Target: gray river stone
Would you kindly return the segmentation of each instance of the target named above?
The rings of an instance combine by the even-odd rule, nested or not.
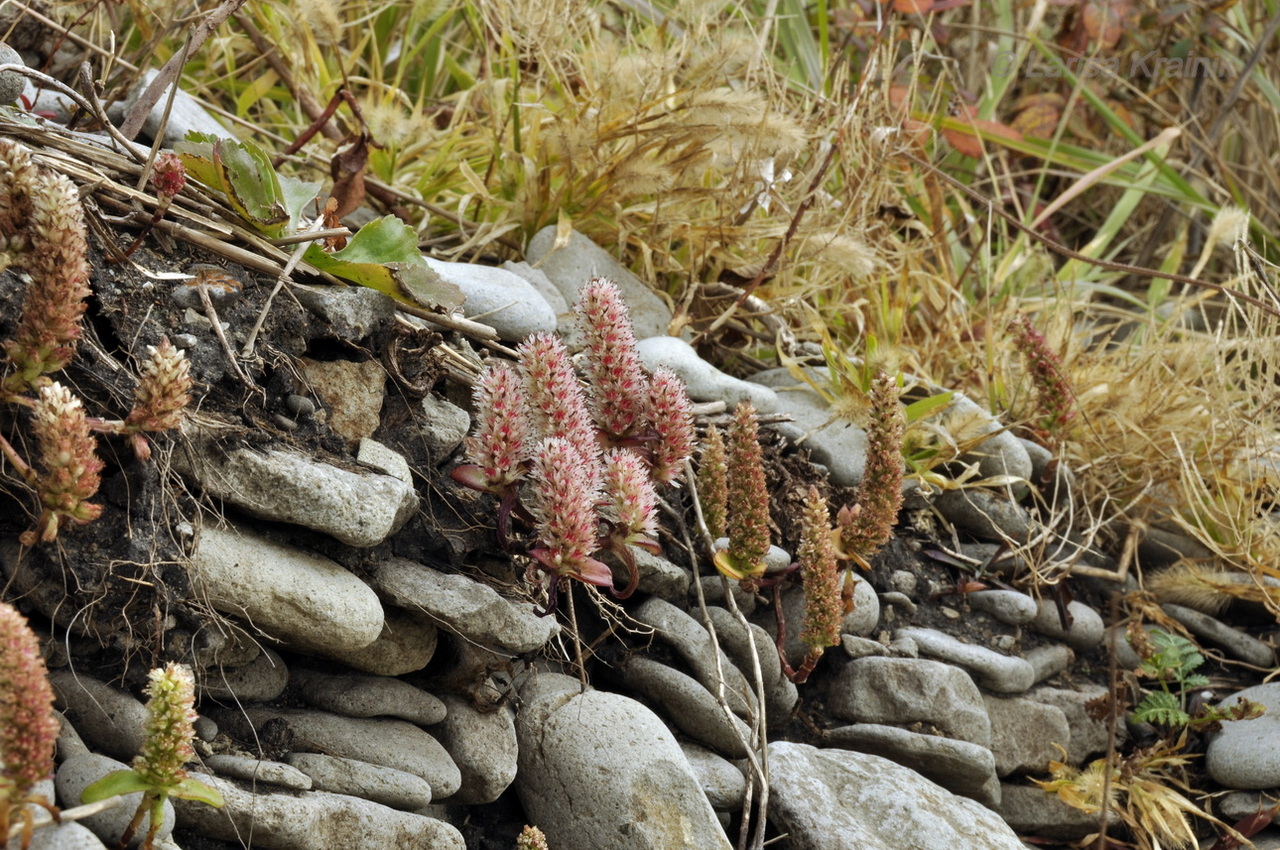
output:
[[[424,256],[427,265],[445,281],[458,287],[466,295],[462,307],[465,317],[493,327],[501,339],[510,342],[519,342],[530,334],[551,332],[556,329],[557,321],[554,309],[532,284],[522,276],[506,269],[473,264],[448,262]]]
[[[507,601],[490,587],[461,575],[443,573],[407,559],[393,557],[370,569],[370,582],[376,590],[400,607],[423,614],[446,629],[485,646],[498,646],[520,654],[541,648],[553,635],[558,627],[554,617],[537,617],[532,604]]]
[[[142,702],[125,692],[90,676],[69,671],[54,671],[48,675],[59,704],[63,707],[66,718],[81,738],[96,750],[119,759],[129,761],[140,752],[144,739],[144,730],[149,716]]]
[[[986,748],[972,743],[875,724],[857,724],[829,730],[826,742],[833,746],[883,757],[916,771],[954,793],[973,799],[990,807],[999,802],[999,785],[993,753]]]
[[[981,646],[964,643],[952,636],[933,629],[911,627],[899,629],[896,633],[896,637],[908,637],[915,642],[921,654],[950,662],[968,670],[981,685],[999,693],[1023,693],[1033,685],[1035,672],[1030,663],[1019,657],[1004,655]]]
[[[959,668],[933,660],[871,656],[853,660],[844,667],[833,682],[828,700],[828,709],[834,716],[858,722],[888,724],[931,723],[949,736],[990,748],[991,739],[990,722],[980,692],[967,672]]]
[[[380,634],[384,621],[383,609],[375,593],[355,575],[328,558],[275,542],[245,530],[222,529],[211,525],[203,528],[191,562],[193,577],[210,605],[222,612],[243,618],[268,635],[296,649],[322,651],[333,646],[354,650],[370,645]]]
[[[288,766],[305,776],[315,790],[355,796],[401,810],[416,810],[432,803],[432,790],[429,783],[419,776],[391,768],[351,759],[311,753],[290,753],[285,758]]]
[[[1205,765],[1210,777],[1231,789],[1250,790],[1280,787],[1280,683],[1273,682],[1244,689],[1220,702],[1219,707],[1230,707],[1245,698],[1263,706],[1266,712],[1260,717],[1223,723],[1221,729],[1211,737],[1205,757]]]
[[[437,723],[444,719],[446,712],[445,704],[437,697],[401,680],[379,676],[353,675],[332,675],[299,666],[294,672],[294,680],[303,699],[311,706],[349,717],[395,717],[425,726]]]
[[[437,740],[419,727],[404,720],[383,718],[349,718],[323,712],[298,709],[247,707],[242,710],[220,709],[212,713],[216,721],[240,740],[253,741],[255,732],[267,722],[278,718],[286,721],[296,748],[321,750],[326,754],[389,767],[419,776],[428,782],[436,795],[443,797],[455,793],[460,786],[461,777],[458,767]]]
[[[197,482],[206,494],[225,501],[258,518],[300,525],[328,535],[352,547],[363,548],[377,545],[400,529],[419,507],[415,487],[390,475],[370,472],[355,472],[322,462],[300,452],[279,449],[261,450],[245,448],[227,450],[212,440],[194,440],[191,452],[174,452],[172,462],[176,470]]]
[[[542,271],[560,292],[565,302],[572,307],[579,299],[579,291],[595,276],[608,278],[617,285],[630,311],[630,316],[637,338],[666,335],[672,318],[672,311],[665,301],[654,292],[651,287],[623,266],[608,253],[583,234],[573,230],[564,246],[556,247],[557,227],[549,224],[532,236],[527,247],[526,258],[531,265]],[[574,323],[571,316],[562,315],[561,330]]]
[[[70,758],[59,766],[55,776],[58,797],[65,805],[80,805],[81,795],[88,786],[111,773],[129,769],[129,764],[101,755],[90,753]],[[124,803],[78,821],[91,830],[105,843],[114,846],[123,834],[143,798],[142,791],[125,795]],[[164,841],[171,835],[175,822],[174,807],[172,801],[165,801],[157,838]],[[140,846],[150,826],[151,816],[149,811],[141,822],[129,846],[134,847]]]
[[[541,826],[551,847],[561,850],[671,850],[677,848],[728,850],[732,847],[688,761],[666,725],[644,705],[620,695],[591,690],[582,693],[576,679],[553,673],[541,673],[520,688],[523,703],[517,722],[520,761],[515,786],[530,821]]]
[[[791,850],[903,850],[955,850],[959,848],[982,848],[986,850],[1025,850],[1024,845],[998,816],[977,802],[953,794],[914,771],[877,756],[836,749],[819,749],[802,744],[775,742],[768,746],[771,785],[770,814],[788,834]]]
[[[453,826],[436,819],[398,810],[354,796],[313,791],[300,794],[254,793],[229,780],[192,774],[220,792],[225,802],[223,809],[215,809],[201,803],[179,800],[177,806],[184,828],[239,846],[245,836],[253,835],[253,846],[265,850],[350,850],[354,848],[402,848],[406,850],[465,850],[466,844],[461,834]]]
[[[645,366],[651,370],[660,365],[672,369],[686,385],[690,398],[698,402],[724,401],[731,410],[741,401],[750,401],[761,414],[777,410],[777,395],[769,388],[727,375],[702,359],[690,344],[673,336],[653,336],[638,340],[637,348]]]

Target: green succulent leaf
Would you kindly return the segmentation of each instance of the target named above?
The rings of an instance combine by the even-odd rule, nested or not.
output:
[[[248,224],[269,237],[276,237],[296,232],[306,206],[316,198],[320,185],[277,174],[266,152],[251,142],[220,139],[192,132],[176,149],[188,174],[225,195],[230,205]]]
[[[224,804],[224,799],[218,790],[193,777],[188,777],[169,790],[169,796],[201,802],[216,808],[221,808]]]
[[[154,790],[154,786],[139,774],[130,768],[113,772],[86,787],[81,796],[81,803],[86,804],[117,796]]]
[[[342,250],[329,253],[318,245],[309,246],[303,259],[317,269],[349,281],[380,291],[396,300],[430,309],[441,308],[450,309],[462,303],[463,293],[455,286],[441,279],[426,263],[418,249],[416,232],[394,216],[388,215],[365,224]]]

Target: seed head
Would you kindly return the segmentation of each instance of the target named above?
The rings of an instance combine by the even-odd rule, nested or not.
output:
[[[903,459],[901,454],[904,422],[895,378],[882,371],[873,379],[870,391],[871,417],[867,432],[868,444],[866,465],[863,479],[858,486],[853,507],[841,509],[836,518],[840,527],[840,546],[844,555],[864,561],[892,538],[902,500]]]
[[[626,449],[613,449],[604,454],[604,485],[606,501],[602,511],[605,518],[621,527],[625,532],[628,541],[653,538],[656,534],[656,495],[645,464],[638,455]]]
[[[162,201],[169,201],[179,193],[185,185],[186,177],[185,168],[179,155],[169,152],[162,152],[156,157],[150,179],[152,184]]]
[[[727,533],[727,511],[728,495],[726,453],[725,443],[719,429],[713,423],[708,429],[701,446],[697,477],[698,496],[701,504],[704,520],[713,539],[725,537]]]
[[[763,559],[769,548],[769,501],[764,471],[762,450],[758,438],[758,424],[756,410],[750,402],[740,402],[735,410],[734,419],[729,427],[727,469],[728,503],[727,525],[729,541],[728,554],[738,569],[749,574],[756,574],[763,570]]]
[[[801,543],[796,557],[800,565],[805,597],[804,620],[800,639],[812,649],[820,650],[840,643],[840,629],[843,617],[843,606],[837,559],[832,540],[827,502],[815,487],[810,487],[802,520]]]
[[[23,542],[29,545],[37,541],[50,542],[56,537],[59,519],[64,517],[80,523],[88,522],[98,517],[102,508],[87,501],[98,491],[102,463],[95,454],[95,440],[91,433],[80,401],[66,388],[55,382],[40,388],[34,408],[33,429],[38,445],[42,470],[37,484],[43,509],[38,534],[29,533],[23,536]]]
[[[183,350],[175,348],[166,337],[162,339],[159,346],[147,346],[148,358],[142,362],[139,384],[134,393],[134,406],[126,419],[126,425],[138,430],[154,432],[180,428],[184,409],[189,405],[192,382],[189,372],[189,363]]]

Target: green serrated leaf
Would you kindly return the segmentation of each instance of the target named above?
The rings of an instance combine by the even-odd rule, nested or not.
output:
[[[153,790],[153,785],[132,769],[126,769],[111,773],[86,787],[81,795],[81,803],[86,804],[96,802],[111,797]]]
[[[193,777],[188,777],[169,790],[169,796],[202,802],[215,808],[221,808],[224,804],[224,799],[218,790]]]
[[[1182,709],[1177,697],[1161,690],[1147,695],[1135,711],[1133,717],[1136,722],[1144,722],[1169,726],[1185,726],[1192,718]]]
[[[440,307],[451,308],[461,304],[464,295],[457,287],[443,281],[429,268],[418,249],[416,233],[396,217],[389,215],[366,224],[354,235],[344,249],[329,254],[317,245],[309,246],[303,259],[317,269],[355,283],[375,289],[401,302],[432,308]]]

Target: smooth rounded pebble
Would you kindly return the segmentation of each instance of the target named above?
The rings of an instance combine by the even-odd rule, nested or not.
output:
[[[125,692],[89,676],[68,671],[56,671],[49,674],[49,680],[68,720],[83,739],[96,750],[123,760],[130,760],[140,752],[143,743],[145,727],[149,716],[142,702]]]
[[[1027,662],[1031,664],[1034,671],[1034,681],[1038,683],[1058,673],[1066,670],[1074,660],[1075,654],[1068,646],[1061,644],[1049,644],[1026,651],[1023,656]]]
[[[1036,600],[1026,594],[1016,591],[995,589],[980,591],[967,595],[967,601],[973,609],[988,614],[997,620],[1008,625],[1020,625],[1033,621],[1039,610]]]
[[[934,506],[943,517],[957,526],[981,538],[989,540],[1003,540],[1007,538],[1020,543],[1026,542],[1032,535],[1033,521],[1025,508],[1009,500],[1004,494],[982,489],[966,488],[944,491],[934,499]]]
[[[990,722],[980,692],[967,672],[955,666],[928,659],[873,657],[854,659],[842,669],[832,684],[828,700],[828,709],[834,716],[858,722],[889,724],[907,724],[919,721],[931,723],[950,736],[986,747],[990,746],[991,734]]]
[[[637,338],[666,334],[672,319],[672,309],[650,287],[589,238],[574,230],[565,244],[557,246],[557,226],[553,224],[543,228],[530,238],[526,252],[528,262],[544,273],[571,308],[578,301],[580,289],[596,276],[607,278],[617,285],[626,303]],[[562,322],[561,330],[574,323],[570,317],[569,322]]]
[[[874,632],[880,622],[880,600],[870,582],[855,575],[852,600],[853,609],[842,618],[841,633],[859,636],[867,636]]]
[[[1032,463],[1027,451],[1020,440],[984,408],[960,392],[955,392],[942,415],[955,415],[958,421],[973,422],[985,422],[980,429],[991,435],[961,461],[977,461],[980,473],[983,477],[1008,476],[1029,481],[1032,474]],[[1024,493],[1027,485],[1022,484],[1021,489]],[[1020,495],[1016,487],[1014,495]]]
[[[856,724],[830,730],[825,741],[832,746],[883,757],[910,768],[951,791],[989,805],[995,802],[991,792],[999,787],[996,777],[996,762],[990,750],[975,744],[878,724]]]
[[[695,678],[711,692],[717,687],[719,674],[723,672],[726,698],[735,712],[742,716],[750,705],[753,692],[745,677],[723,652],[718,655],[707,630],[691,615],[664,600],[650,598],[632,612],[636,620],[655,629],[655,637],[669,644],[680,655]]]
[[[728,850],[732,847],[684,753],[665,724],[645,705],[617,694],[582,689],[576,679],[553,673],[541,673],[520,691],[523,703],[517,722],[519,765],[515,786],[530,822],[540,825],[554,850],[671,850],[677,848]]]
[[[39,828],[33,833],[31,842],[23,847],[21,835],[9,840],[6,850],[106,850],[107,845],[88,828],[77,822],[68,822],[59,825],[53,824]]]
[[[206,494],[231,503],[257,518],[299,525],[329,535],[350,546],[363,549],[377,545],[401,528],[418,508],[418,496],[413,486],[389,475],[371,472],[355,472],[333,466],[292,450],[221,449],[211,442],[198,442],[190,453],[174,452],[173,463],[176,470],[197,481]]]
[[[531,334],[553,332],[557,327],[556,311],[524,277],[506,269],[471,264],[447,262],[424,256],[427,265],[445,281],[458,287],[466,296],[461,308],[467,317],[494,328],[503,340],[516,343]]]
[[[273,700],[281,694],[288,685],[290,673],[282,658],[272,650],[264,647],[258,657],[243,666],[222,668],[214,667],[203,672],[198,683],[198,691],[201,696],[217,699],[238,699],[245,702],[265,702]]]
[[[932,629],[911,627],[898,630],[897,636],[911,638],[916,644],[921,654],[947,661],[965,668],[985,687],[998,693],[1024,693],[1034,684],[1034,668],[1022,658],[1004,655],[983,647],[964,643],[952,636]]]
[[[25,88],[25,78],[19,72],[7,71],[0,75],[0,105],[6,105],[14,103],[23,92]],[[8,45],[0,42],[0,64],[10,64],[23,65],[24,61],[19,53]]]
[[[732,811],[741,807],[746,791],[746,779],[742,772],[730,762],[709,750],[696,744],[681,741],[680,745],[711,806],[718,811]]]
[[[433,730],[460,770],[461,786],[446,802],[451,805],[477,805],[493,802],[511,785],[517,771],[517,742],[513,713],[508,706],[502,705],[491,711],[479,711],[471,701],[446,693],[442,698],[447,714]]]
[[[315,790],[355,796],[401,810],[413,810],[432,804],[432,790],[429,783],[419,776],[391,768],[351,759],[306,753],[288,753],[285,758],[288,765],[305,776]]]
[[[739,717],[726,715],[710,692],[695,679],[670,667],[642,656],[633,656],[619,670],[626,685],[662,708],[670,721],[689,737],[731,758],[741,758],[746,756],[745,741],[749,740],[749,729]]]
[[[247,708],[242,711],[221,708],[213,714],[219,723],[240,740],[253,740],[253,732],[246,728],[246,717],[255,730],[276,717],[285,720],[297,741],[302,741],[326,754],[393,768],[419,776],[427,781],[439,797],[452,795],[460,787],[461,777],[458,768],[437,740],[419,727],[404,720],[380,718],[349,718],[317,711],[294,709]]]
[[[1244,790],[1275,788],[1280,785],[1280,683],[1273,682],[1244,689],[1220,702],[1218,706],[1226,708],[1246,699],[1262,705],[1266,712],[1258,718],[1223,723],[1220,731],[1212,736],[1205,757],[1205,764],[1209,774],[1214,780],[1229,788]]]
[[[245,780],[264,783],[294,790],[310,790],[313,784],[307,775],[289,764],[228,754],[214,754],[203,759],[204,766],[219,775]]]
[[[748,381],[776,390],[777,411],[792,416],[792,422],[781,422],[772,426],[789,439],[807,448],[813,461],[827,468],[833,483],[846,487],[856,486],[862,479],[866,465],[867,443],[866,431],[852,422],[833,416],[830,406],[821,396],[806,385],[798,385],[787,369],[772,369],[750,376]]]
[[[1064,629],[1057,605],[1051,600],[1040,600],[1038,616],[1030,623],[1031,628],[1054,639],[1060,640],[1079,652],[1086,652],[1100,645],[1104,639],[1105,629],[1102,618],[1098,612],[1083,602],[1073,601],[1068,604],[1067,609],[1070,624],[1068,629]]]
[[[396,848],[400,850],[465,850],[465,842],[458,830],[443,821],[395,809],[350,795],[314,791],[301,794],[267,794],[249,792],[231,780],[192,774],[220,792],[225,802],[223,809],[215,809],[201,803],[179,800],[177,806],[184,828],[239,846],[244,836],[253,835],[253,847],[265,850],[346,850],[350,848]]]
[[[820,749],[799,743],[775,742],[768,745],[770,776],[770,815],[788,833],[791,850],[903,850],[955,850],[959,848],[982,848],[986,850],[1024,850],[1024,845],[994,812],[973,800],[957,796],[910,769],[877,756],[836,749]]]
[[[532,603],[519,603],[506,600],[490,587],[461,575],[443,573],[418,563],[401,558],[390,558],[371,570],[370,580],[376,590],[400,607],[423,614],[447,629],[482,645],[502,647],[517,653],[529,652],[541,648],[553,635],[558,627],[554,617],[537,617]]]
[[[331,646],[318,653],[361,672],[381,676],[398,676],[422,670],[432,660],[438,645],[438,629],[425,616],[409,612],[394,606],[384,606],[384,625],[377,639],[362,648],[351,650]]]
[[[724,373],[702,359],[688,343],[676,337],[654,336],[638,340],[637,348],[646,368],[651,370],[658,366],[665,366],[673,370],[686,385],[690,398],[700,402],[723,400],[732,410],[740,401],[750,401],[760,413],[774,412],[778,404],[776,393],[769,388],[735,378]]]
[[[396,717],[424,726],[438,723],[446,717],[445,704],[437,697],[401,680],[377,676],[332,675],[300,667],[294,671],[294,680],[303,699],[311,706],[349,717]]]
[[[105,756],[90,753],[73,757],[58,767],[55,777],[58,798],[64,808],[80,805],[81,795],[88,786],[114,772],[130,769],[128,764]],[[92,815],[79,821],[93,832],[105,843],[114,846],[123,834],[143,798],[142,792],[125,795],[123,804]],[[157,839],[166,840],[172,833],[175,821],[173,803],[166,800]],[[139,847],[150,827],[151,816],[149,811],[139,825],[129,847]]]
[[[256,534],[205,525],[191,561],[193,575],[214,609],[247,619],[266,634],[295,649],[316,650],[337,646],[353,650],[365,647],[378,637],[385,621],[382,606],[375,593],[355,575],[328,558],[271,541]]]
[[[1072,842],[1098,832],[1098,815],[1084,812],[1067,804],[1055,795],[1045,793],[1041,788],[1014,783],[1002,785],[1001,801],[996,810],[1007,824],[1017,832]]]
[[[1230,656],[1259,667],[1269,668],[1276,665],[1276,652],[1271,646],[1237,629],[1231,627],[1214,617],[1183,606],[1167,603],[1162,606],[1164,611],[1194,634],[1226,651]]]

